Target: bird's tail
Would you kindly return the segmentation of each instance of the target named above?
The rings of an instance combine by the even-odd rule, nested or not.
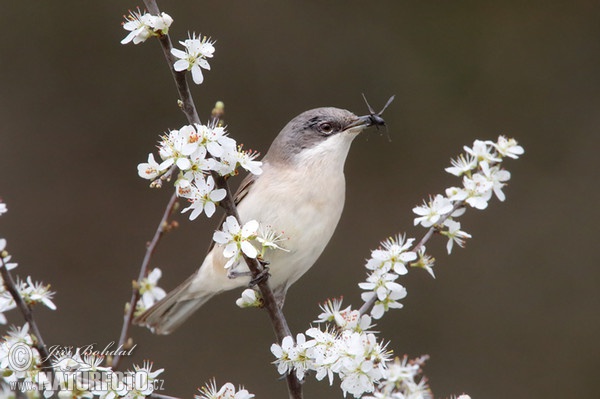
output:
[[[193,314],[197,309],[215,295],[215,292],[209,292],[199,293],[195,290],[194,295],[190,295],[190,290],[192,282],[197,275],[193,275],[189,278],[146,311],[134,319],[133,323],[142,326],[148,327],[153,333],[162,335],[171,333]]]

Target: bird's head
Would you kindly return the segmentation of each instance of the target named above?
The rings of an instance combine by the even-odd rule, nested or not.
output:
[[[378,115],[373,114],[362,116],[358,116],[347,110],[331,107],[325,107],[309,110],[292,119],[282,130],[274,141],[265,157],[265,161],[272,163],[279,163],[296,164],[308,161],[317,161],[322,162],[327,159],[336,160],[341,159],[342,164],[346,157],[352,140],[367,127],[383,125],[385,121]]]

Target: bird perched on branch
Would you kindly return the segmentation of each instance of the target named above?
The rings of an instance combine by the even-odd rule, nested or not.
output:
[[[288,288],[313,266],[332,236],[340,218],[345,200],[345,188],[344,165],[351,144],[355,137],[367,127],[385,125],[380,113],[375,114],[369,106],[370,114],[359,117],[346,110],[328,107],[310,110],[298,115],[286,125],[275,139],[263,159],[263,172],[260,176],[250,175],[243,181],[235,196],[235,201],[242,224],[253,220],[285,233],[285,251],[269,251],[264,259],[269,265],[269,283],[280,306],[282,307]],[[134,320],[136,324],[147,326],[156,334],[169,334],[178,327],[203,304],[213,296],[224,291],[247,286],[251,279],[243,258],[229,271],[224,266],[228,260],[223,254],[223,246],[213,243],[201,266],[195,273],[153,306]]]

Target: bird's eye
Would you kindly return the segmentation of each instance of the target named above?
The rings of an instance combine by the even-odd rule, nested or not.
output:
[[[328,134],[332,133],[334,131],[334,127],[331,123],[325,122],[322,123],[318,125],[318,129],[321,133]]]

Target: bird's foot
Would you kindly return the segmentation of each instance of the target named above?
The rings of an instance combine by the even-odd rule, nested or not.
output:
[[[252,278],[248,286],[250,288],[251,288],[267,280],[270,275],[269,270],[269,268],[265,265],[263,265],[263,270],[259,272],[256,276]]]

